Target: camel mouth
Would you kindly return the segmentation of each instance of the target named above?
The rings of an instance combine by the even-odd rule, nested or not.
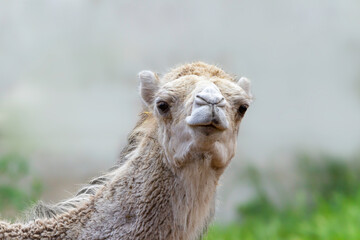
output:
[[[188,125],[194,128],[205,128],[212,129],[220,131],[223,131],[227,129],[227,127],[224,127],[223,124],[216,119],[213,119],[209,121],[200,122],[194,123],[196,124],[192,124],[189,122],[188,121]]]
[[[200,127],[206,128],[210,128],[223,131],[224,129],[217,125],[213,123],[205,125],[197,125]]]
[[[190,115],[186,117],[186,122],[189,126],[194,127],[199,127],[213,129],[217,130],[222,131],[226,130],[229,126],[229,124],[226,118],[225,114],[222,109],[216,108],[217,112],[209,111],[208,106],[203,106],[199,108],[194,108],[191,114],[192,115]]]
[[[200,132],[206,136],[207,136],[220,133],[224,131],[226,129],[221,128],[218,126],[212,123],[208,124],[200,125],[192,125],[191,127],[196,131]]]

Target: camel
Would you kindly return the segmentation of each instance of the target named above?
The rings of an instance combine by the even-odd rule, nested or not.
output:
[[[218,67],[201,62],[196,62],[176,67],[162,77],[150,71],[139,72],[141,98],[144,104],[140,119],[128,139],[128,143],[123,152],[117,165],[106,174],[92,181],[73,198],[54,206],[38,206],[34,211],[36,218],[25,223],[14,223],[0,222],[0,239],[199,239],[206,230],[213,217],[215,208],[215,195],[220,177],[234,156],[240,123],[252,100],[249,80],[243,77],[237,80]]]

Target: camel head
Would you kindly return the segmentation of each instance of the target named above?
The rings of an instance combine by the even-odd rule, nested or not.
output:
[[[221,69],[201,62],[186,64],[174,69],[162,77],[150,71],[139,72],[141,96],[148,110],[156,118],[158,139],[163,148],[169,163],[176,167],[181,167],[190,161],[206,156],[210,159],[211,166],[216,169],[223,169],[229,163],[235,152],[237,135],[239,130],[240,123],[251,102],[250,83],[248,79],[244,78],[236,80]]]

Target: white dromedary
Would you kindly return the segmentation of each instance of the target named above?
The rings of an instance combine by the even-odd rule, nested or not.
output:
[[[237,81],[221,69],[201,62],[178,66],[161,78],[149,70],[140,72],[140,91],[145,107],[140,120],[130,136],[128,144],[123,153],[119,164],[107,174],[94,180],[74,198],[52,207],[39,207],[34,211],[41,217],[26,223],[11,223],[0,222],[0,239],[198,239],[204,232],[212,218],[215,207],[214,203],[216,188],[220,177],[234,155],[240,123],[251,101],[250,84],[245,77]]]

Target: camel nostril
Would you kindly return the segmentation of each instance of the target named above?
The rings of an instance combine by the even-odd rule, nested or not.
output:
[[[206,105],[211,104],[206,100],[207,99],[198,94],[197,96],[196,94],[195,102],[200,105]]]
[[[215,95],[211,95],[207,94],[208,95],[202,94],[197,94],[195,98],[196,103],[197,103],[201,105],[209,104],[210,105],[215,105],[219,107],[224,107],[226,102],[224,97],[222,96]]]
[[[223,98],[215,104],[217,104],[217,107],[225,107],[226,103],[225,98]]]

